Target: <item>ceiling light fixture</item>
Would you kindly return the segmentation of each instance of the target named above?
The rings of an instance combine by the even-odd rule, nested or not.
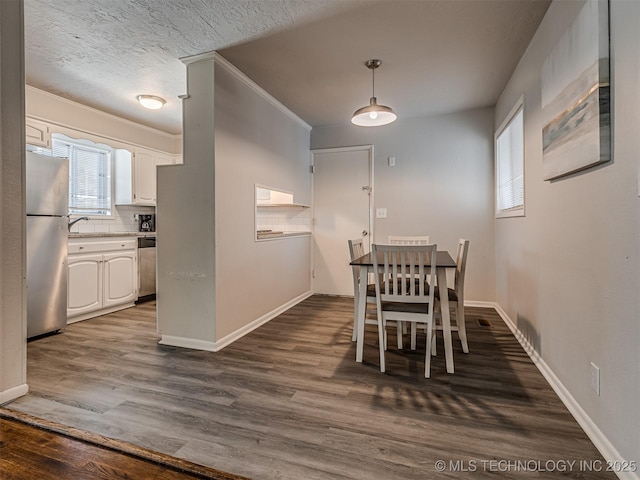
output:
[[[381,64],[381,60],[373,59],[366,62],[366,66],[372,70],[372,81],[373,87],[369,105],[356,110],[351,120],[352,123],[359,126],[381,126],[391,123],[396,120],[397,116],[393,109],[384,105],[378,105],[375,95],[375,71]]]
[[[144,107],[148,109],[156,110],[162,108],[166,101],[162,98],[157,96],[149,95],[138,95],[137,98],[138,102]]]

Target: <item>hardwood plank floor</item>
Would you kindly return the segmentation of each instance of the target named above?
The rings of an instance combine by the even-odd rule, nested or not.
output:
[[[353,300],[315,295],[216,354],[158,345],[155,330],[155,304],[149,303],[69,326],[63,334],[40,339],[28,344],[28,395],[11,403],[8,408],[127,442],[190,461],[254,479],[409,479],[440,478],[617,478],[604,470],[605,462],[493,309],[468,308],[467,319],[470,354],[464,354],[454,333],[455,375],[446,374],[441,338],[438,355],[432,361],[431,379],[423,378],[424,337],[420,338],[417,352],[395,351],[395,339],[390,334],[386,375],[379,372],[376,326],[367,326],[363,364],[355,363],[355,343],[351,342]],[[481,326],[479,320],[488,321],[491,326]],[[437,460],[445,461],[441,472]]]
[[[152,461],[133,455],[114,450],[114,442],[106,441],[111,447],[98,446],[95,442],[88,442],[36,427],[22,421],[0,417],[0,477],[4,480],[76,479],[89,480],[97,479],[164,480],[207,479],[230,480],[242,480],[242,477],[229,476],[225,474],[185,462],[168,460],[169,465],[163,459]]]

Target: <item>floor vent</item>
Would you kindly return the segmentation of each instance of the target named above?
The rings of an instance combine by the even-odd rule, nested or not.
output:
[[[482,318],[478,318],[477,321],[478,325],[484,327],[491,327],[492,325],[490,321],[486,319]]]

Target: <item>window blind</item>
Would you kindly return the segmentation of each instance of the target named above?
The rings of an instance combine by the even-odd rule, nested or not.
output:
[[[111,152],[107,150],[74,143],[64,140],[53,138],[52,143],[52,155],[69,158],[69,213],[74,214],[111,215],[111,180],[110,176]]]
[[[524,133],[523,110],[521,106],[510,120],[506,126],[498,135],[496,140],[497,194],[497,209],[498,213],[513,210],[521,210],[524,206]]]

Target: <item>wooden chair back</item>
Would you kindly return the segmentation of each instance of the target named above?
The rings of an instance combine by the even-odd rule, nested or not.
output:
[[[388,240],[389,245],[430,245],[430,236],[399,236],[389,235]]]

